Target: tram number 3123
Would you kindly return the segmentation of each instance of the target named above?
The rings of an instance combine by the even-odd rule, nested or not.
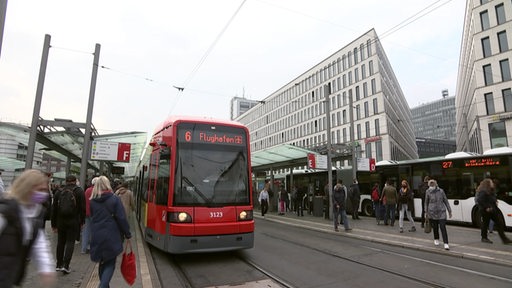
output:
[[[210,218],[221,218],[223,217],[223,213],[221,212],[210,212]]]

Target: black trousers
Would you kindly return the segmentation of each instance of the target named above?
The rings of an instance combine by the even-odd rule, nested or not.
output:
[[[264,199],[262,199],[261,202],[261,211],[263,217],[268,211],[268,201]]]
[[[505,225],[502,220],[501,213],[502,213],[498,208],[494,209],[493,207],[493,211],[488,212],[484,210],[480,210],[480,211],[482,218],[481,235],[482,239],[487,239],[487,235],[488,231],[489,223],[491,219],[494,221],[495,225],[495,230],[497,230],[500,237],[503,242],[508,241],[508,237],[505,235],[504,231]]]
[[[58,236],[56,252],[56,262],[57,260],[56,266],[62,268],[68,268],[72,258],[75,244],[75,241],[77,237],[78,231],[78,224],[73,222],[68,224],[58,226],[57,232]]]

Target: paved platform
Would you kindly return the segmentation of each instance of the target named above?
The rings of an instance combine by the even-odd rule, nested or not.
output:
[[[124,287],[147,288],[160,288],[161,286],[146,242],[142,240],[140,229],[133,227],[137,227],[134,220],[131,224],[132,236],[132,248],[136,256],[137,262],[137,277],[133,286],[129,286],[123,278],[120,271],[121,259],[121,254],[117,259],[115,271],[109,287]],[[71,273],[65,275],[61,272],[57,272],[57,280],[56,287],[69,287],[92,288],[97,288],[99,284],[97,269],[97,263],[91,262],[89,254],[81,254],[80,243],[76,243],[72,259],[70,265]],[[29,264],[27,276],[23,283],[23,287],[39,287],[37,274],[32,264]],[[53,233],[47,221],[46,232],[47,236],[50,241],[52,254],[55,259],[57,239],[57,234]]]
[[[255,210],[256,228],[262,221],[272,221],[303,228],[329,233],[337,234],[343,237],[350,237],[368,241],[372,241],[396,246],[447,254],[456,257],[466,258],[498,263],[512,267],[512,245],[503,245],[496,232],[488,235],[494,244],[481,243],[479,229],[465,226],[451,225],[447,227],[449,239],[450,251],[444,250],[442,244],[436,247],[433,242],[433,233],[425,234],[418,223],[416,223],[417,232],[408,232],[410,225],[408,221],[404,221],[404,233],[399,233],[398,219],[394,227],[377,224],[374,218],[361,216],[361,220],[354,220],[349,217],[349,225],[354,229],[347,233],[340,225],[340,232],[335,232],[332,220],[306,214],[300,217],[290,211],[284,215],[278,215],[274,212],[266,214],[264,218],[260,216],[260,211]],[[76,243],[74,253],[70,267],[72,273],[65,275],[58,271],[56,287],[69,287],[92,288],[98,287],[97,264],[91,261],[88,254],[80,254],[80,244]],[[162,287],[160,283],[146,242],[142,240],[141,233],[133,220],[132,226],[133,236],[132,245],[137,261],[137,278],[135,284],[130,287],[141,288],[158,288]],[[111,287],[129,287],[122,277],[120,270],[121,257],[119,256],[115,273],[111,282]],[[29,265],[27,276],[23,284],[24,287],[38,287],[38,280],[33,266]],[[46,232],[52,246],[53,256],[55,252],[57,235],[47,226]],[[178,281],[170,286],[166,283],[165,287],[179,287]],[[512,233],[507,232],[508,237],[512,238]]]
[[[443,247],[442,237],[440,236],[440,245],[435,247],[433,232],[429,233],[425,233],[421,227],[419,222],[416,222],[416,232],[407,232],[411,226],[408,220],[404,219],[404,233],[399,233],[398,218],[393,226],[377,225],[376,219],[372,217],[368,217],[360,216],[361,220],[354,220],[348,215],[350,228],[354,229],[346,233],[341,224],[339,227],[339,232],[335,232],[333,221],[321,217],[317,217],[307,214],[300,217],[294,213],[288,212],[284,215],[277,215],[277,213],[267,213],[264,218],[260,216],[260,211],[256,210],[254,216],[257,220],[256,226],[263,221],[273,221],[304,228],[330,233],[338,234],[345,237],[349,237],[403,247],[451,255],[455,257],[467,258],[503,264],[512,267],[512,245],[503,245],[497,232],[489,234],[489,239],[493,241],[493,244],[482,243],[479,229],[472,227],[448,224],[447,228],[450,250],[446,251]],[[506,232],[507,236],[512,239],[512,233]]]

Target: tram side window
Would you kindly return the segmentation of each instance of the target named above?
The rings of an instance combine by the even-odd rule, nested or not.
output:
[[[167,205],[168,201],[169,189],[170,165],[170,155],[167,148],[163,150],[160,156],[158,168],[158,177],[156,191],[157,191],[156,198],[156,205]]]

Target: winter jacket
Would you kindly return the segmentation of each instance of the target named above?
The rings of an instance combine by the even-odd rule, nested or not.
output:
[[[490,208],[494,210],[497,210],[497,199],[495,193],[489,193],[488,191],[484,190],[480,190],[476,198],[476,202],[481,212],[485,212],[487,208]]]
[[[101,193],[100,197],[91,199],[90,203],[91,221],[91,230],[90,257],[93,262],[107,261],[116,257],[123,251],[123,238],[130,239],[132,236],[129,229],[129,224],[126,218],[123,206],[119,198],[114,195],[111,191]]]
[[[125,211],[125,215],[127,216],[127,220],[129,217],[134,210],[135,210],[135,206],[133,192],[123,187],[121,187],[116,191],[116,195],[118,196],[122,203]]]
[[[337,184],[334,189],[333,194],[333,206],[335,209],[338,204],[339,206],[339,208],[342,209],[346,209],[347,190],[345,186]]]
[[[447,219],[446,210],[448,210],[451,214],[451,208],[444,190],[438,187],[431,187],[426,191],[425,200],[425,205],[424,209],[429,218],[434,220]]]
[[[409,188],[400,188],[398,195],[398,205],[407,204],[407,208],[410,212],[411,211],[414,209],[414,196],[413,191]],[[401,205],[400,208],[401,210]]]
[[[3,199],[0,204],[0,218],[5,219],[5,224],[0,231],[0,287],[10,287],[20,284],[24,277],[27,263],[25,259],[30,258],[37,264],[38,272],[52,272],[55,266],[50,251],[50,245],[47,240],[43,228],[45,209],[40,204],[29,206],[31,207],[20,205],[13,199]]]
[[[397,191],[395,187],[391,185],[386,185],[383,190],[382,193],[382,198],[385,198],[385,201],[386,205],[396,205],[397,201]]]
[[[67,227],[72,225],[85,224],[85,198],[83,190],[79,187],[74,184],[68,184],[61,189],[57,191],[54,196],[52,208],[53,210],[51,214],[51,222],[52,228]],[[76,206],[76,214],[71,217],[65,216],[64,218],[59,211],[59,201],[62,194],[65,189],[69,189],[72,190],[75,196]]]

